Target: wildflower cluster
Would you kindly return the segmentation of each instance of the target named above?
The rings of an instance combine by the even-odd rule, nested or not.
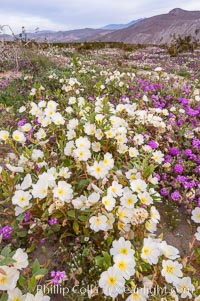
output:
[[[57,243],[60,260],[58,267],[51,266],[50,278],[46,283],[58,285],[67,281],[67,261],[80,257],[72,255],[81,251],[90,271],[102,290],[101,298],[114,298],[128,294],[125,300],[155,300],[146,289],[147,285],[152,288],[157,285],[168,288],[164,296],[159,295],[160,300],[198,299],[198,281],[193,281],[188,272],[187,266],[178,249],[168,243],[156,234],[161,217],[156,205],[166,199],[187,205],[191,212],[191,220],[200,224],[200,209],[198,205],[199,183],[197,176],[199,166],[198,149],[199,151],[198,122],[196,117],[199,113],[198,99],[199,91],[187,87],[186,94],[192,98],[181,98],[179,105],[174,105],[175,98],[162,92],[167,86],[175,84],[172,79],[168,79],[162,68],[158,68],[145,79],[132,72],[125,72],[102,66],[94,69],[93,60],[84,63],[78,60],[67,65],[68,73],[51,73],[47,79],[48,83],[36,83],[29,92],[29,101],[18,109],[15,126],[0,129],[0,142],[3,147],[8,147],[12,155],[5,158],[0,166],[1,194],[4,203],[3,212],[7,217],[5,225],[1,224],[0,235],[3,242],[13,241],[16,228],[24,246],[26,240],[32,245],[26,249],[27,253],[19,247],[10,262],[0,265],[0,286],[5,292],[8,301],[12,299],[45,301],[51,299],[40,292],[36,293],[36,280],[43,279],[46,270],[40,269],[37,262],[32,267],[34,278],[28,288],[30,292],[23,295],[25,286],[22,278],[26,271],[20,277],[21,269],[28,269],[28,253],[32,252],[38,243],[42,244],[50,238]],[[79,282],[78,276],[85,273],[78,263],[72,264],[69,273],[71,281]],[[193,237],[200,241],[200,226]],[[79,249],[79,243],[89,248]],[[73,250],[69,255],[68,249]]]

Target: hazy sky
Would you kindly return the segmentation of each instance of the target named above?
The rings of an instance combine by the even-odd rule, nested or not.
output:
[[[65,30],[89,27],[98,28],[111,23],[127,23],[138,18],[149,17],[155,15],[169,12],[172,9],[178,7],[188,10],[200,10],[200,0],[20,0],[0,0],[0,25],[9,24],[13,29],[15,33],[19,32],[22,26],[25,26],[27,31],[33,31],[37,26],[41,30],[49,29],[52,30]]]

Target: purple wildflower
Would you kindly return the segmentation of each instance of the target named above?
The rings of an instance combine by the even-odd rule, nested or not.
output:
[[[179,175],[178,175],[176,179],[178,181],[183,184],[187,179],[187,177]]]
[[[185,149],[184,153],[185,153],[186,156],[191,156],[192,154],[192,150],[190,149]]]
[[[31,218],[31,214],[30,211],[27,211],[25,214],[24,218],[24,222],[30,221],[28,220]]]
[[[166,173],[162,173],[162,178],[163,180],[167,180],[167,174]]]
[[[4,227],[0,229],[0,235],[2,236],[2,240],[4,240],[9,239],[12,233],[13,229],[11,226],[7,225],[5,226]]]
[[[52,278],[51,282],[56,285],[60,284],[62,280],[66,277],[65,271],[54,271],[54,270],[50,272],[50,274],[53,279]]]
[[[164,163],[171,163],[172,161],[172,157],[169,155],[165,155],[165,158]]]
[[[91,95],[89,98],[88,96],[88,101],[93,101],[94,99]]]
[[[49,139],[49,142],[52,143],[56,140],[55,139],[52,135]]]
[[[26,118],[21,119],[18,123],[19,128],[21,126],[23,126],[26,122]]]
[[[179,154],[179,150],[176,148],[171,147],[169,150],[169,153],[174,156]]]
[[[181,196],[180,195],[179,191],[177,190],[175,190],[172,194],[171,192],[171,196],[172,200],[177,201],[179,200]]]
[[[175,164],[174,168],[174,172],[181,174],[184,170],[184,166],[180,164]]]
[[[51,218],[48,222],[50,226],[52,226],[58,223],[58,219],[56,218]]]
[[[200,140],[195,137],[194,137],[192,141],[192,144],[194,148],[199,149],[200,145]]]
[[[158,147],[158,143],[154,140],[152,140],[148,142],[148,145],[153,149],[157,148]]]
[[[189,99],[183,98],[177,98],[178,101],[180,101],[182,105],[187,105],[189,103]]]
[[[185,181],[184,183],[184,187],[187,188],[191,189],[192,188],[196,186],[196,182],[194,181],[189,181],[191,182]]]
[[[35,124],[38,125],[40,124],[38,117],[35,119]]]
[[[158,179],[159,182],[161,178],[161,176],[159,174],[155,173],[154,172],[153,177],[154,177]]]
[[[168,192],[166,188],[162,188],[160,191],[160,194],[163,196],[167,196],[168,194]]]

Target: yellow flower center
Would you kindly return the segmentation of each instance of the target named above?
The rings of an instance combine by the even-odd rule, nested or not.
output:
[[[120,144],[123,140],[122,137],[118,137],[118,139],[117,139]]]
[[[9,136],[8,135],[6,132],[5,134],[3,134],[2,138],[5,140],[7,140]]]
[[[128,204],[132,204],[133,203],[133,199],[132,198],[128,198],[127,201]]]
[[[96,172],[99,173],[102,171],[102,168],[98,166],[98,167],[95,168]]]
[[[0,284],[5,284],[6,283],[8,279],[7,275],[1,275],[0,273]]]
[[[119,221],[118,224],[118,228],[122,230],[124,229],[124,223],[123,223]]]
[[[64,193],[64,190],[61,188],[58,189],[58,194],[61,195],[65,194]]]
[[[145,247],[144,246],[143,252],[145,255],[149,255],[151,253],[149,248]]]
[[[166,271],[168,274],[172,274],[175,270],[176,269],[172,266],[168,266],[166,267]]]
[[[47,189],[46,188],[42,188],[42,193],[44,193],[44,195],[47,191]]]
[[[125,270],[127,266],[127,264],[123,261],[122,261],[118,263],[118,268],[122,270]]]
[[[107,132],[107,136],[110,137],[112,137],[112,132]]]
[[[20,138],[18,134],[15,134],[14,137],[15,140],[19,140]]]
[[[122,218],[125,217],[125,213],[122,211],[118,211],[118,216]]]
[[[187,288],[185,285],[181,285],[180,287],[182,292],[184,292],[188,289]]]
[[[114,276],[110,276],[108,279],[108,281],[109,285],[114,286],[116,283],[117,282],[115,277]]]
[[[139,300],[139,296],[140,297],[138,293],[132,293],[132,295],[131,295],[134,301],[135,300]]]
[[[141,199],[141,202],[146,203],[147,202],[147,198],[144,196],[143,196],[139,199]]]
[[[110,205],[108,204],[110,203],[108,199],[106,199],[105,201],[104,199],[104,204],[106,205]]]
[[[122,249],[121,247],[120,253],[126,255],[128,254],[128,252],[127,248],[123,247]]]
[[[21,202],[23,202],[27,199],[23,196],[21,196],[19,200]]]
[[[80,150],[79,155],[81,158],[84,154],[84,152],[82,151],[81,152]]]

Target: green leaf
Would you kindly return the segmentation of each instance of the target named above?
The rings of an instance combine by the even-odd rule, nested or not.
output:
[[[78,216],[78,218],[79,220],[85,222],[83,221],[87,221],[89,217],[87,216],[81,215],[83,216]]]
[[[12,227],[17,228],[18,228],[19,221],[18,223],[17,219],[16,218],[12,224]]]
[[[22,237],[21,238],[26,236],[27,234],[27,232],[25,231],[20,231],[22,232],[18,232],[17,235],[18,237]]]
[[[80,233],[79,232],[79,225],[76,220],[75,222],[74,220],[73,225],[73,229],[76,234]]]
[[[89,256],[89,252],[88,248],[84,248],[82,255],[85,257],[88,257]]]
[[[152,174],[155,169],[155,166],[151,165],[147,167],[146,167],[144,171],[146,177],[148,177]]]
[[[75,210],[69,210],[67,213],[68,216],[72,218],[75,218]]]
[[[5,265],[9,265],[15,262],[16,262],[16,261],[9,257],[1,259],[0,260],[0,266]]]
[[[8,299],[8,295],[3,293],[3,294],[0,299],[0,301],[7,301]]]
[[[109,236],[107,239],[108,246],[110,246],[112,244],[113,238],[112,236]]]
[[[29,253],[30,253],[36,248],[37,244],[36,243],[32,243],[29,248],[26,249],[26,252]]]
[[[28,282],[28,291],[34,291],[34,290],[36,286],[36,278],[33,276]]]
[[[34,272],[34,276],[41,275],[45,275],[48,271],[48,269],[42,268],[43,269],[39,269],[35,274]]]
[[[21,274],[18,281],[18,282],[20,286],[25,287],[27,283],[26,284],[26,280]]]
[[[33,264],[32,267],[32,272],[33,274],[37,273],[38,270],[40,270],[40,264],[38,260],[36,259]]]
[[[111,265],[111,257],[108,252],[106,252],[102,251],[103,256],[106,264],[109,266]]]
[[[104,258],[100,256],[96,256],[95,258],[95,262],[97,266],[102,267],[103,267],[104,262]]]
[[[25,213],[23,213],[19,215],[16,219],[18,221],[22,221],[24,219],[25,215]]]
[[[60,241],[65,238],[68,237],[74,236],[75,235],[66,231],[60,236]]]
[[[63,217],[63,213],[61,212],[57,212],[53,214],[52,217],[53,218],[59,218]]]
[[[9,257],[8,256],[11,252],[11,250],[10,245],[7,245],[6,248],[5,246],[1,252],[1,255],[5,257]]]
[[[91,112],[93,113],[90,113],[90,122],[93,123],[95,122],[95,117],[96,113],[95,112]]]
[[[83,180],[79,181],[78,186],[78,188],[82,189],[83,188],[87,186],[89,186],[87,185],[91,182],[90,181],[89,179],[81,179]]]

